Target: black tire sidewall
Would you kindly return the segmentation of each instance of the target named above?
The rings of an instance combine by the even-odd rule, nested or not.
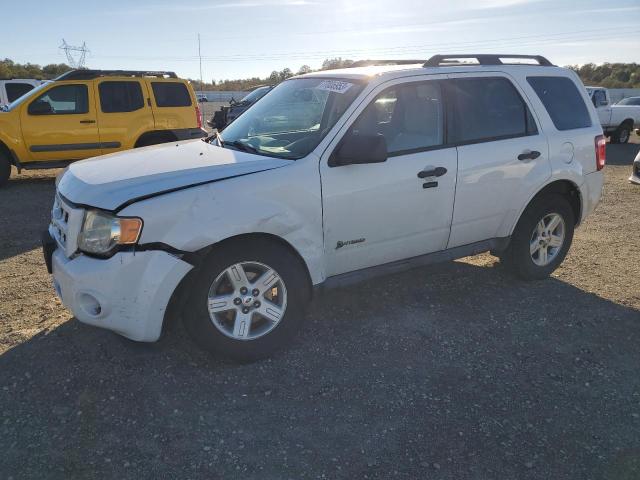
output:
[[[188,298],[182,316],[185,327],[190,336],[203,348],[216,356],[241,362],[254,361],[268,356],[287,345],[301,325],[310,294],[308,278],[300,260],[285,247],[271,242],[251,242],[239,241],[214,251],[206,257],[190,284]],[[259,262],[274,268],[283,280],[287,293],[287,306],[284,317],[271,332],[255,340],[235,340],[225,335],[215,327],[210,318],[207,306],[207,299],[210,286],[219,274],[233,264],[252,261]]]
[[[527,280],[536,280],[548,277],[564,260],[572,243],[575,223],[573,210],[567,200],[562,195],[551,194],[534,201],[524,212],[515,229],[509,249],[509,262],[512,269],[520,278]],[[565,223],[565,239],[561,250],[551,263],[543,267],[536,265],[531,257],[530,250],[530,239],[535,227],[541,219],[551,213],[561,214]]]
[[[6,156],[0,153],[0,186],[4,185],[8,180],[11,174],[11,164],[9,160]]]
[[[630,137],[631,131],[628,127],[620,127],[617,133],[616,134],[617,139],[616,143],[627,143]],[[624,133],[622,132],[627,132],[626,136],[624,139],[622,135]]]

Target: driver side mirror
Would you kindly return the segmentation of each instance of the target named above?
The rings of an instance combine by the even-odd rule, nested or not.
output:
[[[331,167],[342,166],[354,164],[364,164],[385,162],[388,156],[386,140],[384,136],[380,134],[370,135],[356,134],[348,132],[334,151],[329,159],[328,165]]]
[[[37,101],[30,104],[28,109],[28,113],[34,115],[40,115],[51,114],[53,111],[50,103],[45,101]]]

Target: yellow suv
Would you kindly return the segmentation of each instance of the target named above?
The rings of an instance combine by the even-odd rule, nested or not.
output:
[[[188,81],[178,78],[174,72],[74,70],[36,88],[9,104],[0,108],[0,186],[10,177],[12,163],[18,169],[57,168],[65,166],[72,161],[137,147],[207,136],[202,128],[200,110],[193,90]]]

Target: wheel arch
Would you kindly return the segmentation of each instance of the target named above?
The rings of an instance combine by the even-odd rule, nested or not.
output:
[[[178,140],[175,134],[169,130],[153,130],[142,133],[138,138],[134,144],[134,149],[143,146],[147,146],[155,144],[160,143],[172,142]],[[166,142],[146,143],[149,140],[157,139],[161,139],[161,138],[166,140]]]
[[[512,234],[526,209],[535,201],[542,196],[549,194],[559,194],[566,198],[572,208],[575,219],[575,226],[580,225],[583,207],[583,198],[579,186],[571,180],[565,179],[555,179],[541,188],[534,194],[531,197],[524,207],[522,208],[510,230],[510,234]]]
[[[214,249],[224,248],[225,245],[235,242],[246,242],[250,243],[269,242],[285,248],[299,261],[300,265],[304,272],[307,282],[308,295],[310,300],[314,290],[310,269],[308,264],[300,253],[292,244],[282,237],[274,234],[263,232],[252,232],[239,234],[224,238],[216,242],[188,255],[189,262],[194,264],[194,266],[178,285],[172,295],[168,305],[163,323],[163,332],[166,326],[178,317],[178,313],[182,310],[188,297],[187,293],[198,272],[201,265],[206,257],[211,254]]]

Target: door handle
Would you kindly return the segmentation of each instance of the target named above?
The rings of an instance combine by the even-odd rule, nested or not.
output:
[[[442,176],[447,173],[447,169],[443,167],[437,167],[427,170],[423,170],[419,172],[418,171],[417,177],[423,179],[423,178],[432,177],[438,177]]]
[[[542,154],[538,151],[531,151],[527,150],[517,156],[518,160],[522,161],[527,160],[533,160],[538,158]]]
[[[80,123],[83,124],[95,124],[96,122],[96,120],[81,120]]]

